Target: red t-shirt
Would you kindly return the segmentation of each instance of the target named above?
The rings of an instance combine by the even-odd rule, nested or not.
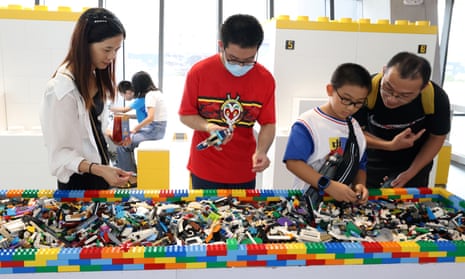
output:
[[[197,144],[209,137],[209,133],[194,130],[187,169],[197,176],[206,180],[223,183],[243,183],[255,179],[255,174],[252,170],[252,157],[256,148],[256,142],[253,127],[256,120],[260,125],[275,124],[276,120],[275,111],[275,82],[271,73],[258,63],[244,76],[236,77],[227,71],[222,62],[219,53],[199,62],[192,67],[187,75],[184,91],[179,111],[179,115],[199,115],[211,122],[228,128],[228,123],[233,123],[234,129],[232,140],[222,147],[222,151],[212,148],[199,151],[196,148]]]

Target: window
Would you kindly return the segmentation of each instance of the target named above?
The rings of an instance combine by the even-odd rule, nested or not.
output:
[[[186,0],[171,0],[165,2],[164,51],[164,57],[163,90],[169,100],[169,122],[168,126],[167,137],[171,136],[173,132],[181,132],[190,133],[191,129],[181,124],[177,113],[183,91],[186,73],[194,63],[217,52],[217,21],[217,0],[194,1]]]
[[[465,24],[465,17],[462,16],[465,11],[465,1],[454,1],[451,23],[447,59],[444,82],[443,86],[449,96],[452,107],[454,113],[452,121],[452,128],[449,136],[450,142],[453,146],[452,151],[452,160],[457,161],[461,163],[465,163],[465,146],[462,144],[465,139],[465,134],[462,129],[465,125],[465,100],[464,96],[465,80],[465,56],[463,56],[463,50],[465,47],[465,40],[463,37],[463,27]],[[439,8],[439,15],[442,12]]]

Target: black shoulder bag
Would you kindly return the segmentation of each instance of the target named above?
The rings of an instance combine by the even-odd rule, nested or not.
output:
[[[359,167],[360,153],[351,118],[345,119],[349,128],[349,135],[342,156],[336,152],[329,153],[326,160],[318,172],[332,180],[338,181],[347,185],[350,185],[354,179],[358,171]],[[310,186],[304,194],[304,197],[310,214],[313,214],[313,208],[317,207],[322,200],[322,196],[320,195],[318,190],[311,186]]]

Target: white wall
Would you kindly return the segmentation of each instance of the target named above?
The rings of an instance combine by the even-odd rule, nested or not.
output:
[[[70,36],[75,23],[71,21],[44,20],[0,18],[0,100],[4,100],[5,104],[0,101],[0,129],[8,130],[12,127],[22,126],[26,130],[30,130],[40,125],[38,116],[39,106],[47,81],[64,58],[69,46]]]

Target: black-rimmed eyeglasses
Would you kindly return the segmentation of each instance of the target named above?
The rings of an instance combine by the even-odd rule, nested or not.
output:
[[[362,101],[355,102],[350,99],[344,97],[340,95],[337,89],[335,89],[336,93],[340,99],[340,100],[342,104],[348,106],[352,105],[356,108],[360,108],[364,105],[366,104],[366,100]]]

